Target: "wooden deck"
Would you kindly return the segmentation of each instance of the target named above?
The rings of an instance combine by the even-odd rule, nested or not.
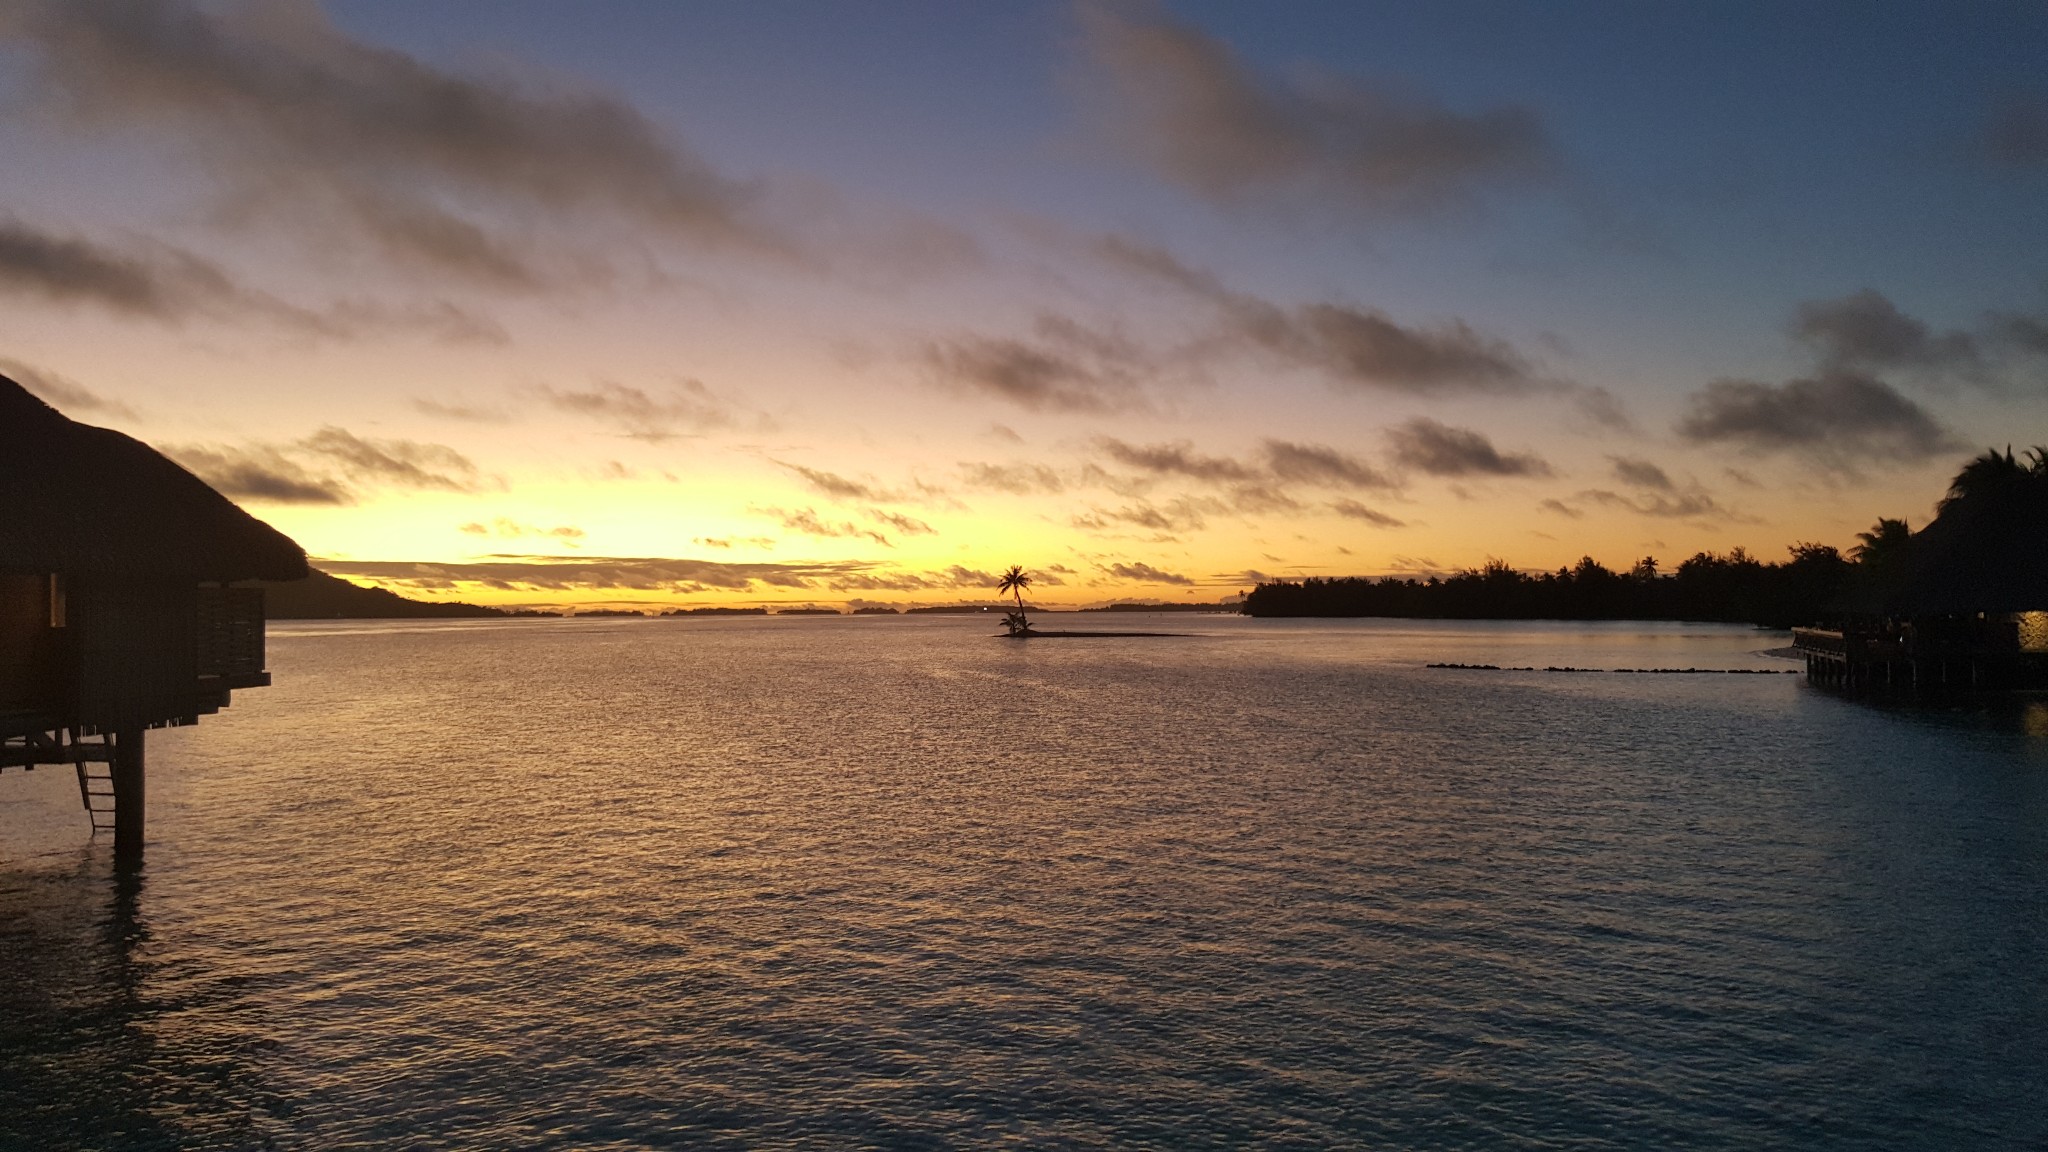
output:
[[[2023,650],[1998,621],[1951,621],[1915,622],[1879,628],[1837,630],[1813,628],[1794,629],[1795,644],[1811,683],[1855,691],[1927,693],[1998,691],[2048,687],[2048,654]]]

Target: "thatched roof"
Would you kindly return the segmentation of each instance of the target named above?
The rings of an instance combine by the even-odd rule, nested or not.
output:
[[[1882,596],[1885,611],[1900,615],[1999,614],[2048,610],[2048,478],[2032,477],[1967,499],[1952,501],[1927,527],[1913,536],[1911,555],[1899,580]]]
[[[6,377],[0,375],[0,570],[116,575],[170,575],[201,580],[296,579],[308,573],[304,552],[291,539],[246,513],[195,476],[146,445],[121,433],[71,421]]]

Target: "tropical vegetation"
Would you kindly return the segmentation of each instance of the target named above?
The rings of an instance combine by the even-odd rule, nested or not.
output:
[[[1009,636],[1022,637],[1031,634],[1031,627],[1025,612],[1022,591],[1032,583],[1032,579],[1019,565],[1012,565],[1002,574],[998,584],[999,593],[1007,592],[1016,595],[1017,611],[1005,614],[1005,623]]]
[[[1855,616],[1924,612],[2017,611],[2048,607],[2048,447],[2037,447],[2018,457],[2009,449],[1986,452],[1963,465],[1929,526],[1915,534],[1904,519],[1880,518],[1846,556],[1830,545],[1802,541],[1791,546],[1784,561],[1764,561],[1738,547],[1724,554],[1701,551],[1667,572],[1654,557],[1645,557],[1625,571],[1612,570],[1589,557],[1552,572],[1523,572],[1500,559],[1446,576],[1320,579],[1262,583],[1246,596],[1244,612],[1256,616],[1370,616],[1466,619],[1664,619],[1745,622],[1771,627],[1836,622]]]

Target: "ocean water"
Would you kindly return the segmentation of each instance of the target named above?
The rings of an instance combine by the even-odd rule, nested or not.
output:
[[[150,845],[140,874],[116,874],[106,839],[90,841],[67,770],[0,776],[0,1144],[26,1149],[743,1148],[2043,1148],[2048,1125],[2048,701],[1883,708],[1814,691],[1798,677],[1461,671],[1427,663],[1780,669],[1781,634],[1712,626],[1330,622],[1085,616],[1074,627],[1156,627],[1185,637],[1006,643],[979,617],[286,624],[272,633],[275,684],[194,728],[150,734]]]

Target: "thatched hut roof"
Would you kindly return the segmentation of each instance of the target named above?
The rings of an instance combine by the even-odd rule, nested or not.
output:
[[[166,575],[204,580],[297,579],[308,573],[304,552],[292,540],[236,506],[189,472],[141,442],[117,432],[71,421],[11,380],[0,375],[0,570],[133,576]]]
[[[2048,610],[2048,477],[2031,477],[1948,505],[1926,528],[1913,536],[1911,555],[1899,580],[1882,596],[1885,611],[1898,615],[2000,614]]]

